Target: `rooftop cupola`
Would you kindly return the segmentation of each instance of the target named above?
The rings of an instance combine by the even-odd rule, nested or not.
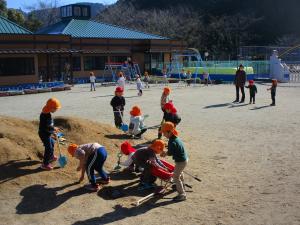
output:
[[[68,5],[60,7],[60,11],[61,19],[63,20],[68,19],[66,20],[72,19],[89,20],[91,17],[91,10],[90,6],[86,5],[78,4],[71,4],[69,5]]]

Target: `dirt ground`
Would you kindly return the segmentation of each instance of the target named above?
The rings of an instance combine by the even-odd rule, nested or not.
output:
[[[267,85],[257,85],[258,89],[256,104],[232,104],[235,92],[234,86],[228,85],[185,87],[173,84],[171,98],[174,102],[182,119],[178,129],[189,155],[189,164],[185,171],[203,180],[199,182],[189,176],[185,176],[187,184],[191,185],[193,189],[187,189],[187,201],[175,203],[171,200],[177,193],[171,192],[161,198],[154,198],[137,207],[132,205],[137,199],[148,194],[137,190],[138,177],[125,173],[111,173],[112,182],[97,193],[88,193],[77,181],[80,175],[75,172],[77,162],[70,158],[66,168],[58,168],[49,172],[39,170],[40,156],[43,151],[43,147],[37,135],[37,122],[41,108],[48,98],[54,96],[61,100],[62,109],[54,114],[58,124],[63,127],[68,141],[80,143],[94,141],[104,145],[108,149],[109,157],[106,163],[106,169],[111,172],[115,165],[120,143],[127,139],[122,132],[114,128],[110,103],[114,87],[98,87],[96,92],[90,92],[87,85],[76,85],[71,91],[0,98],[0,224],[60,224],[64,225],[107,224],[188,224],[221,225],[225,224],[274,225],[295,225],[300,223],[300,87],[277,87],[277,107],[270,107],[270,93],[266,91]],[[128,87],[125,93],[126,101],[126,115],[124,119],[128,122],[130,108],[135,104],[140,105],[145,114],[150,115],[145,122],[149,126],[158,125],[162,117],[159,104],[162,86],[152,86],[149,90],[145,90],[143,97],[138,97],[134,85]],[[130,140],[133,145],[147,144],[156,137],[157,131],[151,128],[142,140]],[[112,194],[116,189],[124,195],[114,200]],[[249,98],[248,92],[246,97],[247,103]]]

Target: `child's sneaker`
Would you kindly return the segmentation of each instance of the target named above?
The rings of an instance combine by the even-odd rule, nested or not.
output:
[[[103,185],[108,184],[110,183],[110,178],[109,177],[106,179],[99,179],[99,181],[97,181],[101,184],[105,184]]]
[[[53,168],[49,163],[48,165],[42,164],[40,167],[41,169],[46,170],[52,170]]]
[[[182,195],[178,195],[172,199],[174,200],[172,201],[177,201],[177,202],[181,201],[185,201],[187,199],[186,196],[187,195],[184,195],[180,194]]]
[[[90,191],[97,192],[99,189],[100,191],[100,185],[99,184],[95,184],[95,185],[90,184],[91,185],[87,185],[85,188]]]
[[[54,162],[58,160],[58,157],[54,155],[53,156],[49,161],[49,163],[50,163]]]

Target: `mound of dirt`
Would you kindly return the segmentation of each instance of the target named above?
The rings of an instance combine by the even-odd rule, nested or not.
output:
[[[0,128],[0,161],[1,173],[6,175],[1,177],[1,181],[5,182],[6,178],[18,177],[22,175],[27,169],[38,168],[42,159],[44,148],[42,143],[38,135],[38,121],[30,121],[4,116],[0,116],[1,125]],[[68,163],[65,168],[52,171],[48,173],[47,177],[42,178],[48,180],[57,179],[58,174],[62,174],[61,179],[66,179],[78,177],[76,170],[79,161],[75,159],[68,154],[66,149],[69,143],[84,144],[84,143],[97,142],[104,146],[108,152],[108,158],[106,161],[105,166],[106,170],[111,171],[115,165],[117,160],[117,154],[119,151],[121,143],[127,139],[127,136],[120,130],[109,125],[102,124],[83,119],[67,117],[59,117],[54,120],[55,126],[62,128],[67,142],[61,146],[62,153],[68,157]],[[151,139],[146,137],[146,138],[139,140],[130,140],[131,144],[135,145],[146,142]],[[55,154],[58,155],[58,150],[56,145]],[[23,185],[26,185],[26,181]]]

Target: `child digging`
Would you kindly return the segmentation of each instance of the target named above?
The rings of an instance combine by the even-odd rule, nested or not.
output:
[[[271,90],[271,94],[272,104],[271,102],[270,106],[274,106],[276,105],[275,102],[276,91],[277,85],[277,81],[276,79],[272,79],[272,86],[266,90]]]
[[[94,169],[98,172],[101,178],[98,182],[102,184],[107,184],[111,181],[109,177],[103,169],[103,166],[106,160],[107,156],[107,152],[105,148],[98,143],[90,143],[77,146],[79,145],[74,144],[70,144],[68,148],[68,152],[69,152],[71,156],[76,158],[80,161],[76,171],[81,171],[81,175],[79,181],[81,183],[84,179],[84,175],[86,171],[90,184],[90,185],[86,187],[89,190],[94,191],[98,191],[100,188],[99,184],[96,182],[96,178],[94,174]]]
[[[51,114],[55,112],[62,107],[61,106],[60,101],[55,98],[50,98],[46,103],[46,105],[44,106],[40,115],[39,131],[38,132],[40,138],[45,148],[44,153],[43,164],[42,162],[41,168],[45,170],[53,170],[53,166],[49,163],[56,161],[58,159],[57,158],[54,154],[54,145],[55,141],[51,136],[58,132],[60,130],[56,127],[54,127],[54,124],[52,119]]]
[[[121,87],[117,87],[115,90],[115,95],[112,99],[110,103],[113,108],[114,118],[115,125],[118,129],[119,128],[122,126],[123,120],[122,120],[124,109],[125,103],[125,99],[123,96],[123,88]]]
[[[154,186],[154,182],[156,181],[156,177],[151,174],[151,170],[152,166],[154,166],[162,169],[168,171],[167,169],[157,157],[156,154],[160,154],[163,152],[164,146],[165,146],[163,141],[158,139],[159,140],[156,140],[147,148],[140,149],[133,154],[132,159],[134,164],[138,167],[142,167],[143,171],[140,180],[141,181],[140,185],[140,189],[144,189],[151,188]]]
[[[175,167],[173,175],[173,178],[176,185],[176,187],[178,194],[177,196],[172,199],[175,201],[182,201],[186,200],[186,195],[184,187],[184,180],[183,171],[186,166],[187,166],[188,160],[187,154],[184,148],[184,146],[181,140],[177,137],[178,133],[173,123],[169,122],[167,122],[162,125],[162,132],[165,137],[169,139],[168,144],[168,151],[166,152],[162,152],[161,156],[163,157],[167,155],[172,156],[175,162]]]
[[[131,118],[130,116],[129,133],[130,134],[135,138],[141,138],[141,135],[147,131],[147,129],[144,125],[144,116],[142,116],[142,114],[141,109],[137,106],[133,106],[131,111],[130,112]]]
[[[249,80],[249,85],[244,87],[249,88],[250,97],[250,101],[249,104],[252,104],[252,100],[254,105],[255,103],[255,96],[257,92],[257,89],[256,85],[255,85],[253,80]]]

